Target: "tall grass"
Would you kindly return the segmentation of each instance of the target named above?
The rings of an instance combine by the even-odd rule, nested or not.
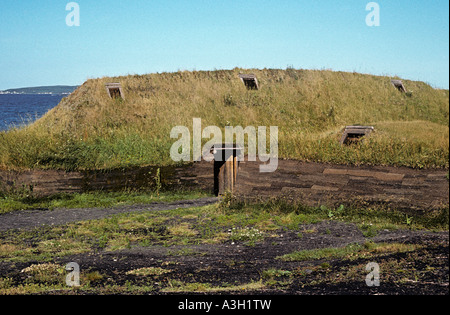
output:
[[[449,90],[437,90],[424,83],[404,80],[405,87],[413,94],[408,96],[397,91],[390,83],[390,78],[352,73],[312,70],[234,69],[229,70],[164,73],[89,80],[43,117],[29,126],[0,133],[0,168],[36,168],[97,169],[152,164],[164,165],[173,163],[169,156],[170,148],[175,140],[170,138],[170,129],[181,124],[192,130],[192,118],[202,118],[202,128],[212,125],[222,128],[226,126],[278,126],[280,157],[328,162],[401,165],[416,167],[448,167],[449,125]],[[354,124],[374,125],[378,131],[361,144],[342,148],[338,142],[344,126]],[[240,72],[256,74],[262,88],[257,91],[248,91],[237,77]],[[109,82],[121,82],[125,96],[125,100],[112,100],[108,96],[104,85]]]

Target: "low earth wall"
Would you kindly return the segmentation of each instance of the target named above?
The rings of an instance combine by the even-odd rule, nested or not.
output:
[[[314,163],[286,160],[280,160],[278,170],[273,173],[259,173],[259,163],[253,162],[241,162],[236,185],[236,195],[240,198],[253,200],[257,199],[280,198],[298,201],[311,206],[318,206],[322,205],[335,206],[342,204],[385,204],[392,208],[417,211],[424,210],[440,209],[449,205],[449,189],[448,170],[416,170],[404,167],[358,166],[349,166]]]
[[[278,170],[273,173],[259,173],[259,162],[240,162],[234,193],[237,198],[246,200],[263,201],[273,198],[279,198],[303,203],[311,206],[367,203],[372,204],[385,204],[392,208],[415,211],[426,211],[448,207],[449,201],[449,189],[448,170],[419,170],[403,167],[361,166],[348,166],[285,160],[279,160]],[[12,171],[0,171],[0,190],[29,189],[37,196],[98,190],[120,190],[126,188],[150,188],[155,186],[155,177],[158,167],[144,167],[124,170],[68,172],[52,170]],[[214,193],[214,163],[203,161],[178,167],[160,167],[161,183],[167,189],[193,189]]]
[[[11,191],[27,190],[31,192],[36,196],[47,196],[59,193],[71,193],[103,190],[106,191],[116,191],[125,189],[154,188],[156,185],[156,178],[157,170],[160,169],[160,175],[161,183],[164,188],[171,189],[177,188],[202,190],[213,193],[214,184],[213,171],[213,163],[203,162],[176,167],[159,167],[151,166],[138,168],[124,169],[118,169],[102,171],[83,171],[69,172],[58,170],[0,171],[0,190]]]

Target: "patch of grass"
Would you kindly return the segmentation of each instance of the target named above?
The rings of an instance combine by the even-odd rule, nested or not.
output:
[[[89,283],[94,283],[103,279],[105,277],[98,271],[92,271],[83,275],[83,276],[82,280],[86,280]]]
[[[187,237],[187,238],[196,236],[197,234],[197,232],[191,228],[190,229],[190,225],[188,223],[184,222],[177,225],[171,226],[168,228],[168,232],[171,234],[175,236],[183,237]]]
[[[35,197],[30,193],[25,195],[21,194],[11,193],[0,195],[0,214],[17,210],[40,209],[48,209],[65,208],[69,209],[82,208],[102,208],[126,205],[147,204],[157,202],[170,202],[180,200],[196,199],[208,196],[206,193],[193,191],[187,192],[180,191],[176,192],[160,191],[155,192],[151,191],[125,190],[116,192],[105,192],[99,191],[83,193],[65,194],[58,194],[47,197]]]
[[[64,277],[64,268],[58,265],[51,263],[47,263],[45,264],[35,264],[28,267],[22,270],[21,272],[29,276],[27,280],[28,283],[32,282],[33,283],[40,283],[48,285],[55,284],[59,284],[63,281]]]
[[[394,209],[390,209],[385,206],[372,206],[368,207],[360,206],[350,206],[338,211],[334,212],[334,220],[350,222],[356,223],[366,237],[372,237],[377,235],[378,231],[387,229],[388,230],[403,229],[420,230],[425,229],[433,231],[447,231],[449,227],[448,207],[444,207],[439,210],[422,214],[409,215]]]
[[[350,245],[343,248],[329,248],[309,250],[300,251],[296,251],[292,253],[277,257],[279,259],[286,261],[304,261],[324,259],[332,259],[343,258],[360,250],[360,245]]]
[[[261,281],[253,282],[245,284],[235,285],[218,286],[214,286],[209,283],[202,283],[196,282],[192,283],[188,283],[181,281],[172,279],[168,279],[168,285],[161,291],[164,292],[178,293],[187,292],[199,292],[208,293],[231,292],[238,292],[245,293],[246,291],[250,291],[261,290],[265,288],[265,284]]]
[[[366,257],[373,257],[374,255],[388,253],[399,253],[413,251],[421,248],[421,245],[397,243],[390,244],[380,243],[378,244],[367,242],[363,245],[357,244],[351,244],[342,248],[328,248],[298,251],[297,251],[277,257],[277,259],[285,261],[302,261],[325,260],[339,259],[346,260],[353,260]]]
[[[254,246],[256,242],[260,241],[264,239],[264,233],[259,230],[255,228],[250,228],[247,227],[243,228],[232,228],[230,232],[230,240],[234,242],[235,241],[241,241],[245,242],[245,244],[252,246]]]
[[[165,269],[158,267],[145,267],[143,268],[142,268],[131,270],[125,273],[128,275],[143,276],[158,276],[166,274],[172,272],[172,270]]]
[[[271,226],[275,229],[282,228],[286,230],[298,230],[301,225],[308,224],[312,224],[326,220],[335,220],[357,224],[365,236],[372,237],[376,235],[378,231],[386,229],[390,230],[401,229],[405,229],[418,230],[425,229],[433,231],[448,231],[449,227],[449,210],[448,206],[442,208],[428,213],[408,215],[401,211],[389,208],[387,205],[375,205],[371,206],[361,205],[357,203],[348,206],[340,205],[335,208],[323,206],[317,207],[312,207],[306,206],[300,203],[293,203],[284,199],[273,199],[268,201],[259,203],[248,203],[237,200],[231,200],[229,206],[222,208],[225,218],[232,217],[238,218],[243,222],[250,224],[248,218],[253,218],[259,222],[258,226],[267,228],[261,230],[269,230]]]
[[[292,271],[279,269],[272,269],[274,268],[262,271],[261,276],[263,283],[267,286],[281,288],[283,288],[291,284],[293,280],[295,274]]]
[[[180,248],[182,249],[170,250],[168,252],[168,256],[179,256],[177,257],[184,256],[200,256],[205,255],[200,252],[194,250],[190,248]]]

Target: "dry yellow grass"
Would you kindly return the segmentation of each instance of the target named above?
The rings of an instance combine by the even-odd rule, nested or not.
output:
[[[89,80],[38,121],[22,129],[0,134],[0,168],[31,168],[96,169],[157,164],[173,164],[168,153],[174,140],[169,138],[172,127],[180,125],[192,128],[192,118],[202,118],[202,128],[212,125],[222,128],[226,126],[279,126],[279,152],[281,157],[328,162],[403,165],[415,167],[448,167],[449,121],[449,90],[437,90],[422,82],[403,80],[408,91],[412,91],[412,96],[400,93],[392,85],[388,77],[339,72],[310,70],[236,69],[231,70],[180,72],[93,79]],[[353,124],[374,125],[378,131],[368,141],[353,147],[341,147],[337,141],[344,126]],[[262,89],[248,92],[237,76],[241,73],[255,73]],[[105,83],[121,82],[125,96],[125,100],[111,100],[106,92]]]

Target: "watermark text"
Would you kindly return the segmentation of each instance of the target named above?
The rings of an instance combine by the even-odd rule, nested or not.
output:
[[[67,13],[66,20],[66,25],[70,27],[76,26],[76,27],[80,26],[80,7],[78,3],[74,2],[67,3],[66,10],[66,11],[70,11],[68,15]]]
[[[260,165],[260,172],[267,173],[276,171],[278,167],[278,126],[269,126],[269,140],[267,137],[268,128],[265,126],[260,126],[256,128],[252,126],[245,127],[239,126],[225,126],[225,143],[231,144],[236,143],[234,147],[241,148],[236,155],[238,161],[244,161],[244,140],[247,135],[247,149],[248,161],[257,161],[257,157],[262,162],[269,162]],[[170,155],[173,161],[177,162],[184,161],[201,161],[203,157],[205,161],[220,160],[222,155],[215,155],[214,146],[223,143],[223,134],[221,129],[217,126],[208,126],[202,129],[202,122],[200,118],[193,118],[192,139],[190,129],[185,126],[177,126],[172,129],[170,135],[171,139],[179,139],[171,146]],[[206,142],[202,148],[202,139],[211,139]],[[267,144],[269,144],[269,152],[267,152]],[[191,142],[192,144],[192,158],[191,155]]]

